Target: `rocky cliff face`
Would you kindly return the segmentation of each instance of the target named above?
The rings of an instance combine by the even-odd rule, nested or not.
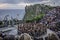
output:
[[[60,14],[60,7],[56,6],[57,7],[53,7],[45,5],[41,5],[37,4],[37,5],[26,6],[25,10],[26,12],[26,14],[24,18],[25,20],[32,19],[37,16],[43,14],[41,13],[46,14],[42,17],[44,18],[41,18],[39,22],[47,26],[47,28],[48,28],[56,32],[60,30],[60,24],[59,26],[60,22],[60,16],[59,18]]]
[[[30,19],[30,20],[39,15],[41,18],[41,14],[45,14],[42,16],[45,17],[43,16],[50,10],[54,8],[46,5],[41,4],[43,5],[37,4],[35,5],[27,6],[26,5],[25,10],[26,16],[25,14],[24,20],[26,20]]]

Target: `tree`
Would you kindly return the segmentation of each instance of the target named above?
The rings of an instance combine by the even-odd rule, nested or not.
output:
[[[1,26],[3,24],[1,20],[0,23]]]

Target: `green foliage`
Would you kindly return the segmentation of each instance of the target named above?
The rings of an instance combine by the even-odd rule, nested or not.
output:
[[[42,18],[45,14],[41,14],[39,15],[34,17],[34,19],[36,19],[37,20]]]
[[[25,9],[26,14],[25,15],[23,20],[28,22],[31,21],[29,22],[37,21],[43,18],[47,9],[47,11],[53,9],[53,7],[42,4],[43,5],[37,4],[36,5],[26,6]],[[38,10],[37,12],[35,11]],[[40,12],[40,10],[41,10],[41,11]]]
[[[37,16],[36,15],[33,19],[29,19],[25,21],[27,22],[32,22],[40,20],[42,18],[44,18],[42,17],[46,14],[41,14]]]

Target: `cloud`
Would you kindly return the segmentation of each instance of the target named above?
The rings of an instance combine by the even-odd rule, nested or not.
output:
[[[45,0],[0,0],[0,3],[6,3],[13,4],[17,4],[22,2],[27,3],[39,2],[43,1]]]
[[[26,5],[30,6],[28,5],[39,4],[44,4],[48,5],[55,6],[60,4],[60,1],[58,0],[57,1],[56,3],[56,0],[36,0],[33,2],[27,2],[30,1],[34,1],[32,0],[12,0],[8,1],[10,0],[7,0],[3,1],[5,0],[0,0],[0,9],[24,9]],[[12,2],[11,3],[11,1],[12,1]],[[26,2],[25,3],[25,1],[26,1]],[[41,1],[41,2],[40,3],[40,1]],[[4,3],[5,2],[7,3]],[[15,3],[17,4],[14,4]],[[55,3],[55,4],[54,5],[54,3]]]
[[[48,5],[55,6],[60,6],[60,0],[49,0],[49,2],[44,4]]]
[[[22,2],[24,2],[24,0],[0,0],[0,3],[4,3],[15,4]]]
[[[44,4],[50,2],[48,1],[41,1],[43,2],[39,2],[29,3],[32,4]]]
[[[21,2],[17,4],[13,4],[5,3],[0,3],[0,9],[24,9],[27,4],[28,6],[31,5],[36,4],[40,4],[48,2],[49,1],[43,1],[41,2],[40,2],[28,3]]]
[[[25,3],[13,4],[9,4],[5,3],[7,4],[0,4],[0,9],[24,9],[26,5],[30,5],[26,3]]]

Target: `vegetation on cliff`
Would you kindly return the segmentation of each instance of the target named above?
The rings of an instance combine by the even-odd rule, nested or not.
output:
[[[37,4],[36,5],[26,6],[25,9],[25,13],[26,13],[23,20],[28,22],[31,21],[35,21],[36,20],[37,21],[43,18],[47,12],[47,11],[52,9],[53,7],[45,5],[41,4],[43,5]]]

